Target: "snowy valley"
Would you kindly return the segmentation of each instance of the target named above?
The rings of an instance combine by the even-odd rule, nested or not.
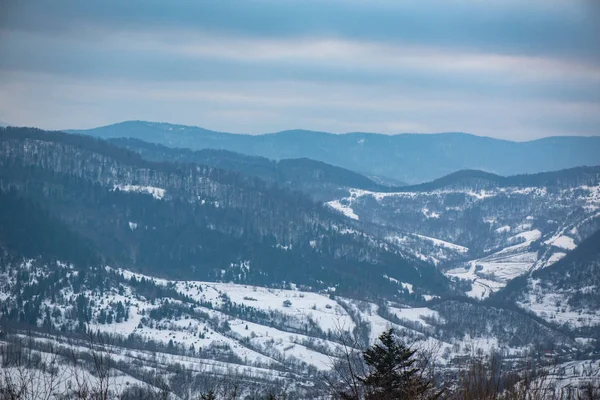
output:
[[[552,265],[563,258],[580,243],[600,228],[600,189],[598,169],[574,169],[570,180],[545,182],[541,176],[536,183],[534,174],[528,178],[531,182],[520,182],[517,176],[513,182],[498,184],[484,174],[480,176],[475,172],[454,178],[433,189],[416,186],[397,192],[373,192],[351,188],[347,197],[326,203],[349,218],[379,225],[388,229],[387,240],[401,247],[404,251],[441,268],[448,278],[470,282],[471,288],[465,292],[470,297],[484,299],[504,287],[512,279]]]
[[[62,367],[69,368],[69,353],[85,361],[99,347],[113,363],[113,378],[126,389],[142,386],[180,398],[191,398],[217,384],[223,392],[242,386],[245,397],[258,398],[268,390],[295,398],[318,398],[349,350],[357,353],[374,344],[389,327],[423,355],[441,382],[453,379],[470,360],[492,354],[500,356],[508,371],[521,373],[534,364],[559,388],[575,387],[598,380],[600,352],[600,234],[600,168],[586,167],[532,175],[502,177],[477,171],[463,171],[422,185],[387,187],[344,169],[304,160],[276,163],[223,152],[188,154],[181,150],[166,150],[126,141],[127,149],[98,139],[25,128],[0,129],[0,342],[7,347],[25,344],[41,363],[59,353]],[[89,341],[89,334],[102,339],[102,346]],[[211,165],[193,162],[202,155]],[[92,368],[87,379],[96,379]]]

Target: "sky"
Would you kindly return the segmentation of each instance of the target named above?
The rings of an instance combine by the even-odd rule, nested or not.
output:
[[[33,126],[49,129],[88,128],[129,120],[160,121],[199,126],[218,131],[256,134],[291,129],[305,129],[338,133],[349,132],[407,133],[462,132],[520,141],[559,135],[600,135],[600,2],[595,0],[510,0],[330,1],[136,0],[118,1],[104,0],[36,1],[0,0],[0,121],[7,124]]]

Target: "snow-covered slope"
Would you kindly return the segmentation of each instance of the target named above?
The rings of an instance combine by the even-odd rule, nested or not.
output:
[[[383,331],[392,327],[415,346],[433,351],[438,364],[450,368],[455,361],[476,351],[487,353],[495,348],[517,359],[533,349],[534,341],[509,342],[509,337],[484,321],[485,308],[441,302],[415,307],[386,302],[379,304],[326,294],[292,289],[287,290],[231,283],[169,280],[109,267],[88,271],[84,274],[74,266],[66,263],[45,263],[33,259],[4,266],[0,269],[0,291],[3,301],[0,310],[0,319],[5,320],[22,307],[29,308],[28,315],[38,315],[35,324],[68,334],[82,326],[89,330],[107,334],[124,349],[114,351],[114,356],[126,363],[133,361],[146,363],[157,370],[168,369],[168,365],[182,363],[192,370],[215,375],[231,375],[232,371],[250,382],[283,380],[302,386],[314,384],[315,373],[328,371],[343,353],[342,336],[351,335],[361,347],[372,344]],[[514,313],[503,311],[503,329],[532,331],[540,338],[552,338],[567,345],[566,350],[578,345],[562,335]],[[32,308],[21,303],[31,293],[39,293],[43,287],[53,287],[40,298],[39,305]],[[469,336],[456,329],[456,321],[469,315]]]
[[[444,181],[444,185],[425,184],[395,192],[373,192],[351,188],[347,196],[328,203],[354,219],[384,227],[386,240],[399,246],[414,256],[439,267],[451,278],[469,281],[473,287],[465,292],[474,298],[484,298],[503,287],[513,278],[549,266],[563,258],[583,240],[600,228],[600,172],[584,170],[574,172],[563,180],[562,171],[555,173],[561,178],[529,176],[510,178],[498,177],[499,182],[489,179],[473,178],[467,181]]]
[[[513,301],[520,307],[534,313],[545,320],[554,324],[561,325],[578,332],[591,332],[597,337],[600,333],[600,230],[585,240],[576,248],[559,261],[548,267],[534,271],[530,276],[523,277],[513,282],[503,291],[499,293],[500,297]]]

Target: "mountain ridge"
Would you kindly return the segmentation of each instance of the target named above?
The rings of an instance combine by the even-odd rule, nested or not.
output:
[[[250,177],[255,177],[274,184],[293,190],[298,190],[306,193],[318,200],[329,200],[341,189],[350,187],[377,191],[390,190],[387,185],[381,184],[368,177],[347,169],[304,157],[291,159],[272,160],[264,157],[250,155],[219,149],[208,149],[194,150],[178,148],[174,148],[130,138],[105,139],[118,147],[130,150],[151,161],[183,163],[194,163],[237,172]]]
[[[144,124],[150,126],[162,126],[169,127],[188,128],[211,133],[238,136],[245,136],[254,137],[302,133],[335,136],[376,136],[387,137],[410,136],[450,136],[478,138],[511,143],[528,143],[555,139],[559,140],[563,139],[578,138],[595,138],[599,135],[554,135],[534,139],[522,140],[515,140],[492,137],[468,132],[454,131],[426,132],[411,132],[385,133],[361,131],[333,132],[318,130],[298,128],[285,129],[279,131],[258,133],[236,132],[229,132],[211,129],[196,125],[191,125],[159,121],[137,120],[127,120],[123,121],[95,127],[91,128],[79,128],[49,129],[49,131],[60,131],[68,133],[75,133],[85,131],[100,130],[106,128],[113,128],[131,125]]]
[[[552,186],[561,184],[561,179],[572,178],[578,178],[582,180],[589,180],[591,184],[596,184],[600,178],[600,166],[580,166],[564,169],[528,174],[523,174],[504,176],[479,170],[460,170],[432,181],[416,185],[407,185],[395,188],[390,188],[391,191],[405,192],[414,191],[426,191],[438,189],[460,183],[461,181],[478,180],[482,182],[490,182],[500,187],[515,186],[524,186],[531,187]]]
[[[67,132],[106,138],[129,137],[173,147],[188,148],[195,150],[210,148],[228,150],[245,154],[261,156],[275,160],[305,157],[358,172],[367,176],[381,176],[412,184],[433,180],[461,169],[476,169],[501,175],[511,175],[540,172],[586,165],[600,165],[600,137],[574,136],[551,137],[524,142],[517,142],[463,133],[417,134],[406,134],[388,135],[372,133],[359,133],[337,134],[313,131],[294,130],[258,135],[223,133],[195,127],[138,121],[129,121],[88,130],[67,130]]]
[[[304,164],[317,170],[324,170],[335,171],[339,174],[355,178],[344,181],[338,177],[337,183],[344,189],[348,188],[391,193],[395,192],[426,191],[441,189],[457,185],[469,186],[470,182],[477,182],[474,188],[484,188],[488,185],[501,187],[512,186],[520,186],[535,187],[560,185],[563,180],[575,179],[595,185],[600,178],[600,166],[583,166],[537,173],[504,176],[479,170],[464,169],[453,172],[437,179],[416,185],[398,184],[380,184],[372,178],[350,170],[305,157],[290,159],[273,160],[260,156],[252,156],[226,150],[207,149],[195,150],[169,147],[136,139],[106,139],[112,144],[131,150],[149,160],[173,162],[192,162],[217,167],[242,173],[244,175],[256,176],[264,180],[274,180],[273,176],[267,176],[236,165],[227,165],[224,161],[231,159],[265,169]],[[270,175],[275,175],[277,171],[269,171]]]

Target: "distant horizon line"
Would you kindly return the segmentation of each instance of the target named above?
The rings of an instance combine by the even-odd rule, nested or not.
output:
[[[72,132],[81,131],[88,131],[110,127],[130,123],[141,123],[157,125],[167,125],[175,127],[180,127],[196,129],[214,133],[229,135],[254,136],[261,136],[282,134],[294,132],[302,132],[331,135],[335,136],[354,135],[394,136],[425,135],[431,136],[440,135],[462,135],[508,142],[521,143],[534,142],[540,140],[556,138],[591,138],[600,137],[600,132],[596,135],[555,135],[545,136],[534,139],[518,140],[502,138],[477,134],[469,132],[459,131],[425,132],[410,132],[388,133],[358,131],[336,132],[300,128],[288,129],[272,132],[251,133],[245,132],[231,132],[206,128],[201,126],[162,121],[136,120],[125,120],[123,121],[96,126],[89,128],[76,128],[54,129],[41,128],[37,126],[28,126],[35,128],[52,131]],[[0,121],[0,127],[29,127],[26,125],[18,125]]]

